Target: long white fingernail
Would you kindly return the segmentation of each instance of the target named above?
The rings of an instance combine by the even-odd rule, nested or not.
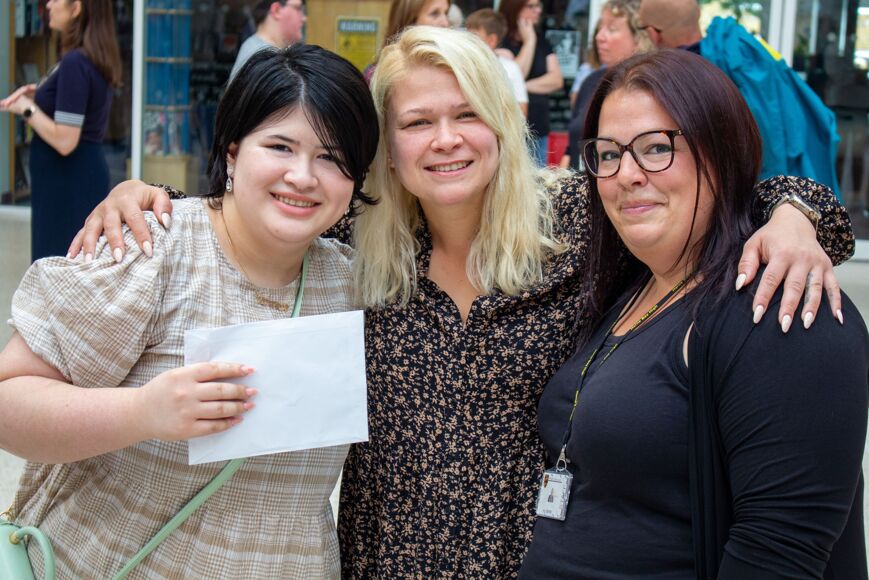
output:
[[[792,318],[790,315],[786,315],[782,318],[781,323],[781,328],[783,333],[787,333],[791,326],[792,322]]]
[[[153,252],[152,245],[150,241],[144,241],[143,244],[143,250],[144,252],[149,258],[153,256]]]
[[[842,312],[840,309],[836,311],[836,316],[841,325],[845,324],[844,323]]]
[[[814,316],[812,312],[808,312],[804,315],[803,320],[803,324],[805,329],[809,329],[813,322],[814,318]]]
[[[738,291],[742,288],[744,284],[747,277],[747,275],[743,273],[740,273],[737,278],[735,284],[735,289]]]
[[[71,259],[72,257],[71,253],[70,254],[69,252],[65,255],[66,259]]]
[[[163,225],[163,226],[166,230],[170,229],[172,221],[171,215],[165,212],[161,214],[161,221]]]
[[[119,248],[115,248],[112,252],[113,257],[117,263],[121,262],[123,258],[123,253],[121,249]]]
[[[763,305],[759,305],[754,308],[753,323],[755,324],[759,323],[764,313],[765,309]]]
[[[93,255],[89,253],[88,252],[85,256],[85,264],[87,264],[91,263],[93,259]]]

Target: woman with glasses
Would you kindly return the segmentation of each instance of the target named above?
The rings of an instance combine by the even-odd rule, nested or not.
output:
[[[731,292],[735,260],[751,230],[751,191],[760,167],[761,144],[753,117],[737,89],[716,66],[687,51],[671,50],[631,58],[608,72],[591,103],[586,128],[592,136],[582,150],[591,185],[589,307],[596,323],[583,333],[576,352],[550,380],[539,404],[539,427],[549,458],[539,486],[535,532],[519,578],[649,578],[742,580],[774,578],[867,578],[863,531],[861,461],[866,433],[869,362],[869,337],[859,312],[845,295],[836,318],[817,318],[809,333],[785,333],[771,320],[748,320],[757,283],[741,294]],[[626,261],[618,260],[624,246],[631,254]]]
[[[542,0],[502,0],[498,10],[507,18],[508,30],[498,54],[515,59],[525,77],[529,100],[527,122],[534,142],[534,154],[540,167],[547,164],[549,125],[549,94],[564,87],[564,82],[557,57],[547,39],[537,29],[540,23],[543,10]]]

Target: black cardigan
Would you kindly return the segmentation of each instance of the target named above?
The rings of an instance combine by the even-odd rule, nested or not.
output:
[[[866,427],[869,374],[869,342],[862,316],[843,294],[844,327],[833,320],[825,296],[812,329],[806,333],[798,320],[785,338],[776,321],[781,293],[777,294],[762,322],[755,326],[751,320],[751,304],[755,285],[712,309],[701,309],[689,340],[689,476],[696,572],[700,580],[748,580],[787,577],[853,579],[868,578],[864,537],[861,462]],[[753,453],[752,446],[777,452],[777,459],[764,466],[762,478],[743,473],[731,479],[732,455]],[[749,410],[736,424],[721,425],[722,409],[744,401]],[[813,456],[803,456],[787,447],[787,440],[804,436],[818,444]],[[758,381],[740,381],[733,376],[756,376]],[[799,494],[799,504],[788,504],[788,499]],[[733,495],[731,481],[741,487]],[[749,433],[751,445],[745,444]]]

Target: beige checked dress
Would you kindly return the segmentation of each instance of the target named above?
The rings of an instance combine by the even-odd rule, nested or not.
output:
[[[256,303],[253,286],[231,266],[217,243],[202,199],[176,201],[171,231],[167,232],[148,214],[154,245],[154,258],[145,257],[127,232],[128,255],[117,265],[103,241],[91,264],[56,257],[38,261],[28,270],[13,300],[11,323],[33,351],[57,369],[74,384],[86,388],[138,388],[161,373],[183,365],[183,335],[186,329],[240,324],[290,315]],[[129,578],[203,579],[208,578],[339,578],[339,552],[329,496],[337,481],[348,446],[254,457],[133,571]],[[27,463],[11,512],[18,523],[37,525],[51,538],[58,562],[58,578],[108,578],[118,571],[181,507],[223,467],[223,463],[187,466],[187,443],[149,440],[124,449],[70,464],[50,465]],[[301,317],[353,309],[350,275],[352,250],[336,241],[319,239],[313,243]],[[281,289],[263,290],[271,300],[292,304],[299,280]],[[42,567],[38,548],[29,550],[38,577]],[[315,388],[311,385],[292,385],[296,388]]]

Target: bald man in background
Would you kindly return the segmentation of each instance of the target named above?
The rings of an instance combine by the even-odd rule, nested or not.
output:
[[[836,129],[835,115],[774,50],[741,27],[734,19],[715,17],[704,35],[700,23],[700,8],[696,0],[642,0],[639,12],[640,25],[658,48],[682,48],[699,54],[723,70],[740,90],[755,118],[763,141],[763,156],[760,179],[780,175],[792,175],[808,177],[828,186],[839,195],[835,166],[839,139]]]
[[[700,22],[701,13],[699,5],[693,0],[642,0],[639,13],[641,25],[658,48],[685,48],[699,53],[699,44],[703,37]]]

